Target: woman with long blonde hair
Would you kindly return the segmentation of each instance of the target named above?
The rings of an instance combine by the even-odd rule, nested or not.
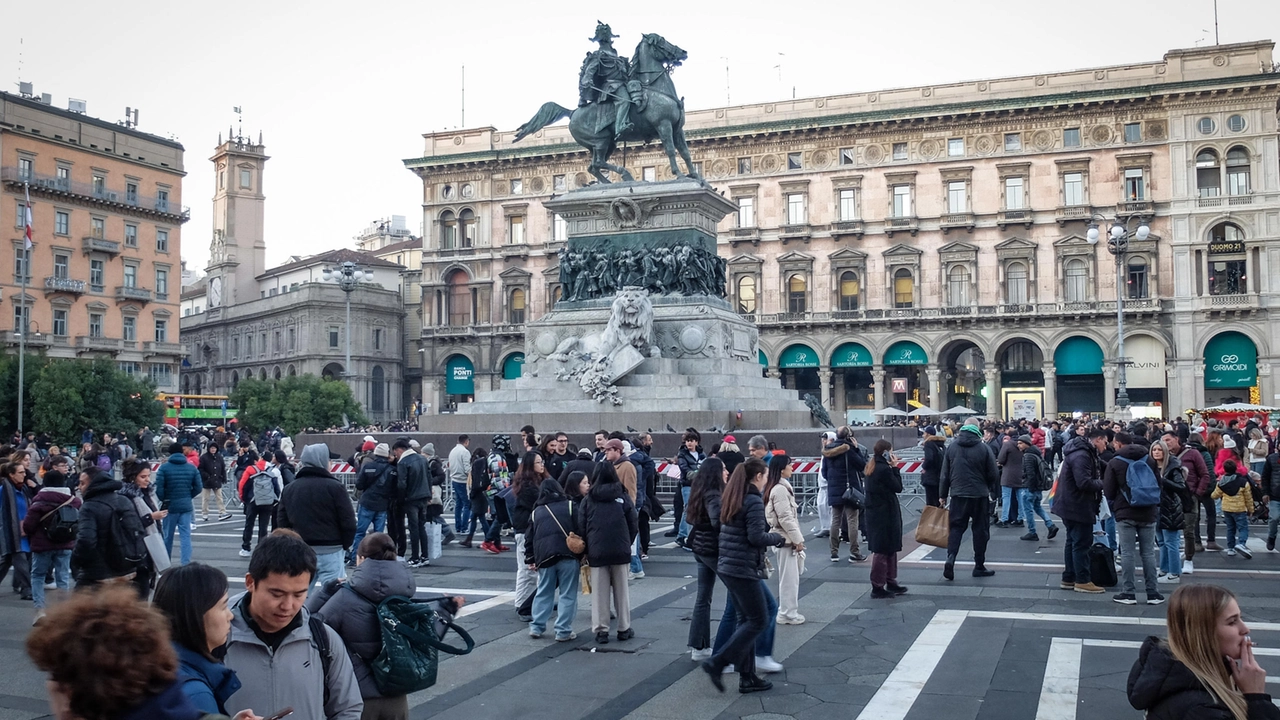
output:
[[[1267,673],[1255,660],[1248,628],[1243,621],[1238,603],[1230,591],[1215,585],[1192,584],[1180,586],[1171,596],[1167,612],[1168,642],[1153,636],[1147,638],[1129,675],[1127,690],[1130,703],[1136,709],[1146,711],[1146,720],[1280,720],[1280,710],[1265,691]]]

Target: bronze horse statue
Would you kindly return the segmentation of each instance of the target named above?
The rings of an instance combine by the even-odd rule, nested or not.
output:
[[[576,142],[591,151],[592,157],[589,170],[602,184],[610,182],[603,170],[613,171],[627,181],[634,181],[632,174],[624,167],[609,163],[609,159],[616,149],[618,141],[645,143],[661,138],[674,177],[683,177],[676,160],[677,151],[684,160],[689,176],[697,178],[684,135],[684,116],[683,99],[678,96],[669,75],[671,69],[687,58],[687,53],[657,34],[644,34],[631,63],[631,84],[640,88],[640,106],[632,108],[630,115],[632,128],[619,137],[614,137],[614,102],[596,102],[571,110],[553,102],[545,103],[530,120],[518,128],[513,143],[565,117],[570,117],[569,129]]]

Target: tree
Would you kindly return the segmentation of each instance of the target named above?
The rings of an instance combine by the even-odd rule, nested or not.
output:
[[[18,356],[14,355],[0,355],[0,407],[12,409],[0,417],[0,433],[7,439],[17,428],[17,414]],[[25,358],[24,381],[25,390],[24,397],[24,432],[36,429],[32,420],[33,399],[31,392],[37,378],[46,360],[41,356],[28,353]]]
[[[77,443],[83,430],[90,427],[99,432],[119,432],[134,433],[143,426],[158,426],[163,420],[164,407],[156,398],[156,389],[149,380],[140,379],[121,371],[112,360],[100,359],[92,361],[72,360],[47,360],[31,389],[33,426],[62,443]]]
[[[240,382],[230,395],[230,402],[237,410],[237,417],[242,427],[254,433],[279,426],[288,434],[295,434],[308,427],[323,428],[343,424],[344,416],[353,424],[363,424],[368,421],[346,382],[336,380],[324,380],[310,373],[268,381],[248,378]]]

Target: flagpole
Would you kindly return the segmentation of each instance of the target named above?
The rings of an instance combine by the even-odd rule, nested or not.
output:
[[[32,215],[30,207],[29,185],[24,182],[25,204],[25,228],[24,241],[22,246],[24,255],[22,266],[19,323],[19,360],[17,393],[18,399],[17,430],[20,439],[23,435],[24,427],[25,351],[25,344],[27,333],[29,312],[26,300],[27,278],[30,271],[30,260],[32,228]]]

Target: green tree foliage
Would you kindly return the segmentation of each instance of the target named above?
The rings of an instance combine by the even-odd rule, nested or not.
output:
[[[0,408],[7,408],[6,412],[0,417],[0,432],[6,440],[16,429],[18,398],[17,394],[18,378],[18,356],[14,355],[0,355]],[[24,401],[24,431],[36,430],[32,420],[32,388],[46,360],[39,355],[27,354],[25,361],[24,384],[25,388]]]
[[[242,427],[254,433],[279,426],[288,434],[293,435],[309,427],[321,429],[343,424],[343,414],[352,424],[364,424],[368,421],[346,382],[324,380],[310,373],[267,381],[248,378],[240,382],[230,396],[230,403],[237,408],[237,415]]]
[[[156,398],[156,389],[149,380],[136,378],[121,371],[113,360],[99,359],[91,361],[69,360],[45,360],[31,389],[33,429],[46,432],[59,443],[77,443],[83,429],[92,428],[99,434],[105,431],[134,433],[143,426],[156,427],[163,422],[163,405]]]

